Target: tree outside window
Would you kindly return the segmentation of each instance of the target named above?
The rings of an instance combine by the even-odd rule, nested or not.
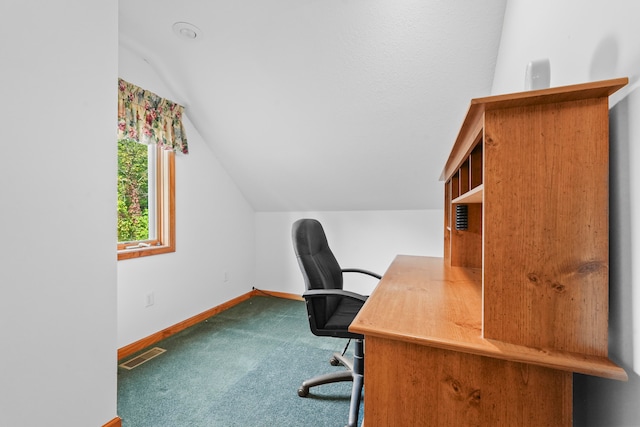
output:
[[[119,140],[118,146],[118,242],[123,243],[150,240],[150,233],[149,214],[149,161],[148,146],[131,140]]]

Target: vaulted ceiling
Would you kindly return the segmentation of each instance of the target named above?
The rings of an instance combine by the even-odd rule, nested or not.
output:
[[[472,98],[490,95],[506,0],[121,0],[119,4],[120,43],[133,49],[152,65],[175,95],[175,101],[185,105],[187,115],[256,211],[384,210],[442,208],[442,184],[437,179]],[[195,39],[179,36],[173,28],[175,22],[186,22],[198,28]]]

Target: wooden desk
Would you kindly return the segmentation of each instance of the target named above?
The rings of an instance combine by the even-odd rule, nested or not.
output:
[[[482,338],[482,305],[481,270],[450,266],[441,258],[397,256],[349,329],[365,335],[365,418],[367,427],[384,426],[572,426],[572,371],[621,380],[626,380],[626,373],[606,358],[539,348],[532,348]]]
[[[473,99],[443,171],[444,191],[444,258],[398,256],[349,329],[365,335],[365,414],[367,426],[570,426],[572,422],[572,372],[626,381],[626,372],[608,360],[608,214],[609,184],[608,97],[628,83],[627,77],[611,80]]]

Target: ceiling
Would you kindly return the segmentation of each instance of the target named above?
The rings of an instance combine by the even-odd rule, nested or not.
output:
[[[132,47],[157,70],[180,104],[184,105],[188,117],[256,211],[289,211],[441,209],[443,185],[437,179],[472,98],[490,95],[506,0],[119,0],[119,43]],[[196,39],[181,38],[171,29],[175,22],[188,22],[199,29]]]

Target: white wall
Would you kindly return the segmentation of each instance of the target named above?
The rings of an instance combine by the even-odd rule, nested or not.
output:
[[[176,235],[177,252],[169,254],[119,261],[117,265],[118,297],[118,346],[122,347],[250,291],[255,278],[255,245],[254,212],[189,120],[189,105],[185,105],[185,125],[190,154],[176,156]],[[143,57],[144,53],[121,43],[119,51],[119,77],[176,102],[184,102],[180,94],[172,91],[170,76],[158,72],[152,58]],[[145,307],[145,295],[154,292],[154,306]]]
[[[630,77],[630,85],[611,98],[610,128],[611,157],[610,252],[610,322],[609,326],[610,356],[626,370],[630,378],[628,383],[576,375],[574,387],[574,426],[640,426],[640,270],[640,228],[631,220],[640,218],[640,177],[636,167],[640,162],[640,91],[638,85],[640,74],[640,27],[637,20],[640,15],[640,2],[632,0],[617,0],[601,1],[509,0],[505,16],[505,21],[492,92],[496,94],[523,90],[525,69],[528,61],[547,57],[551,64],[551,87],[625,76]]]
[[[189,106],[174,86],[167,69],[158,67],[153,56],[143,51],[129,40],[123,40],[119,48],[119,77],[178,102],[186,103],[185,122],[190,151],[188,156],[176,156],[177,218],[177,253],[118,262],[118,347],[124,346],[251,290],[252,285],[260,289],[298,294],[302,293],[302,278],[294,256],[291,241],[291,223],[300,217],[311,216],[320,219],[325,226],[331,245],[343,267],[361,267],[383,273],[398,253],[442,256],[442,234],[443,212],[439,210],[397,211],[378,211],[254,213],[189,119]],[[376,282],[349,275],[347,284],[352,290],[369,293]],[[145,294],[154,291],[155,301],[153,307],[145,308]],[[228,282],[224,281],[226,271]]]
[[[5,18],[0,28],[1,80],[0,120],[2,124],[3,160],[0,169],[0,237],[0,323],[2,327],[2,350],[0,354],[0,423],[4,426],[101,426],[116,417],[116,256],[114,245],[116,216],[116,147],[113,142],[115,132],[117,65],[117,1],[88,2],[80,0],[48,1],[5,1],[0,3],[0,15]]]
[[[443,210],[412,210],[410,211],[352,211],[330,212],[261,212],[256,214],[256,288],[302,295],[304,289],[304,282],[293,250],[291,236],[291,226],[298,218],[315,218],[321,222],[332,250],[342,268],[362,268],[383,274],[397,254],[437,256],[441,257],[443,253]],[[345,289],[369,295],[378,281],[358,274],[346,274],[345,279]]]

